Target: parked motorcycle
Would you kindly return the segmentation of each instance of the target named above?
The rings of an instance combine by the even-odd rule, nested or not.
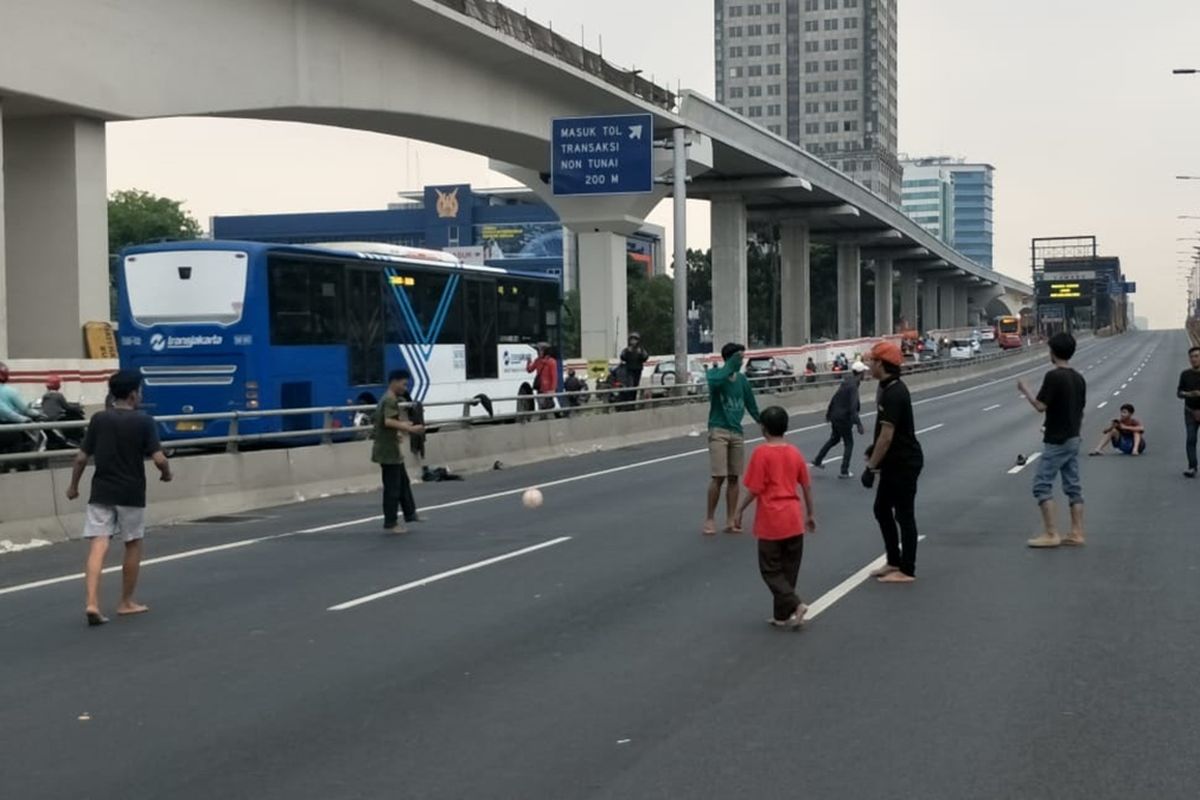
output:
[[[44,431],[35,431],[13,430],[10,424],[0,423],[0,454],[4,455],[37,453],[46,451],[48,437]],[[0,474],[12,471],[29,471],[42,466],[39,462],[32,461],[10,462],[0,462]],[[34,418],[35,422],[42,420]]]

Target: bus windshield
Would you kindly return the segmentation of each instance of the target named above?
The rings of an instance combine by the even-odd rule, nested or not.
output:
[[[248,273],[248,257],[242,252],[211,250],[180,250],[129,255],[125,261],[125,285],[132,321],[143,328],[166,324],[202,324],[230,326],[242,320]]]
[[[1019,332],[1019,320],[1015,317],[1002,317],[997,320],[997,327],[1000,334],[1015,334]]]

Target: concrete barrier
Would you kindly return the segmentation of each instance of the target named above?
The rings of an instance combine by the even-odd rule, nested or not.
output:
[[[362,441],[300,448],[212,454],[174,460],[175,482],[163,484],[149,465],[149,524],[163,525],[328,496],[374,490],[379,482],[377,469],[370,461],[370,442]],[[428,437],[425,463],[443,465],[463,474],[491,469],[496,460],[514,466],[706,432],[708,404],[696,402],[637,411],[581,414],[565,418],[442,431]],[[85,478],[83,498],[69,502],[65,496],[71,473],[68,468],[0,475],[0,539],[22,544],[37,539],[59,541],[80,536],[91,473]],[[905,380],[913,390],[936,388],[994,372],[1044,361],[1045,355],[1040,351],[1028,355],[943,371],[911,375]],[[784,393],[759,395],[759,405],[782,405],[794,414],[824,410],[836,384]],[[705,447],[703,438],[696,437],[696,449]]]

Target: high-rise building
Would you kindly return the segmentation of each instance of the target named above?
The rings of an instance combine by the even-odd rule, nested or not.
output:
[[[993,182],[994,166],[983,163],[971,163],[945,156],[903,160],[903,209],[915,221],[982,266],[993,268],[993,221],[994,203]],[[951,184],[947,200],[944,181],[948,178]],[[935,190],[935,181],[939,196],[936,200],[930,196]],[[940,206],[935,214],[934,203]]]
[[[902,209],[913,220],[943,241],[953,246],[955,230],[954,206],[954,174],[939,164],[916,164],[912,162],[903,162]]]
[[[714,0],[716,80],[717,101],[825,160],[893,204],[900,206],[902,173],[897,154],[897,0],[780,0],[776,2],[746,2],[742,0]]]

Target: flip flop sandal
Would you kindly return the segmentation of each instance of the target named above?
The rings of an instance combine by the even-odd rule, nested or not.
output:
[[[91,627],[101,626],[109,622],[108,618],[97,612],[85,612],[88,626]]]

